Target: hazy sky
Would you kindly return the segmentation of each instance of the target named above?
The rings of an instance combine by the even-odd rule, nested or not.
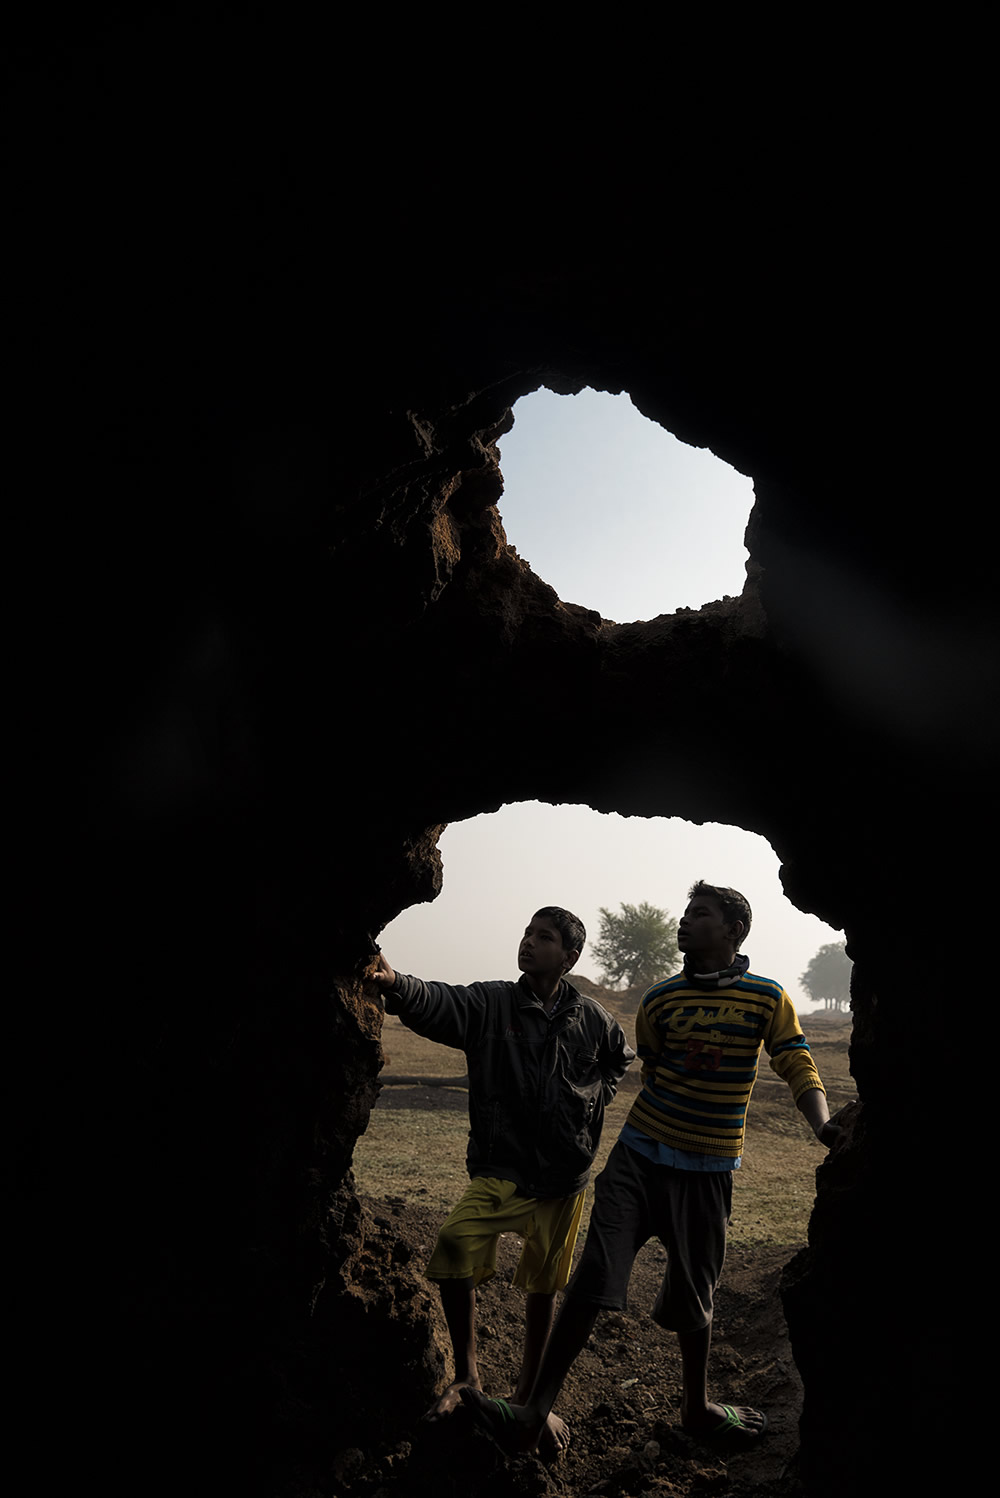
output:
[[[705,450],[689,448],[636,412],[629,399],[587,391],[565,398],[543,389],[517,403],[514,428],[500,443],[505,492],[499,505],[509,543],[567,601],[586,605],[621,623],[741,593],[746,572],[743,534],[753,499],[752,482]],[[697,878],[737,887],[747,896],[755,916],[746,949],[753,970],[782,982],[801,1009],[810,1007],[797,979],[819,947],[841,937],[823,922],[797,911],[781,893],[777,858],[764,838],[739,829],[673,819],[606,816],[587,808],[525,803],[449,827],[441,839],[445,886],[435,902],[410,908],[386,928],[380,940],[390,962],[403,971],[448,982],[515,976],[518,936],[535,909],[546,904],[563,904],[583,919],[590,940],[598,935],[599,908],[646,901],[679,915],[689,886]],[[600,981],[587,944],[577,971]]]

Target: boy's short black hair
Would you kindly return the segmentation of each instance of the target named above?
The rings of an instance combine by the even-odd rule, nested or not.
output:
[[[752,913],[748,901],[740,892],[728,887],[715,886],[700,879],[691,888],[688,893],[689,900],[699,896],[712,898],[720,905],[724,921],[729,924],[739,920],[743,923],[744,929],[741,943],[749,932],[752,921]]]
[[[586,940],[585,927],[578,917],[564,908],[556,906],[549,906],[536,911],[533,918],[545,918],[559,932],[565,949],[581,952]]]

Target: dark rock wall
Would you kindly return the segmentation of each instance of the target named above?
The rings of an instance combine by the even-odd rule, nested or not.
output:
[[[25,678],[24,865],[36,981],[15,1014],[18,1115],[28,1205],[19,1221],[27,1311],[26,1387],[94,1438],[93,1397],[122,1433],[109,1484],[186,1468],[229,1475],[235,1452],[295,1467],[298,1437],[334,1451],[347,1437],[318,1394],[334,1376],[362,1387],[403,1336],[394,1310],[361,1326],[344,1286],[380,1249],[357,1215],[348,1165],[378,1088],[380,1019],[362,981],[380,928],[401,909],[441,888],[436,839],[445,823],[525,797],[735,824],[766,834],[780,854],[789,898],[846,930],[857,963],[855,1068],[863,1105],[844,1159],[825,1166],[809,1250],[788,1273],[787,1308],[807,1388],[803,1462],[812,1483],[842,1491],[880,1469],[886,1386],[912,1409],[948,1368],[898,1260],[913,1154],[912,1111],[934,1085],[939,992],[913,975],[938,893],[957,863],[976,871],[965,830],[982,812],[995,744],[990,646],[960,463],[933,442],[955,389],[932,288],[905,300],[891,276],[911,241],[846,141],[779,133],[728,157],[716,131],[665,156],[661,134],[614,143],[537,127],[525,152],[508,117],[455,115],[426,71],[348,86],[343,55],[328,70],[297,26],[209,8],[198,21],[89,19],[57,37],[31,36],[15,59],[13,189],[20,207],[16,364]],[[503,488],[496,449],[517,397],[540,386],[628,390],[642,412],[755,478],[745,594],[645,623],[616,625],[557,595],[508,548],[494,505]],[[589,730],[528,737],[521,716],[538,671],[592,706]],[[928,1233],[964,1211],[954,1175],[941,1174]],[[437,1366],[408,1321],[406,1367]],[[922,1180],[934,1164],[934,1131],[920,1131]],[[938,1285],[957,1254],[936,1244]]]

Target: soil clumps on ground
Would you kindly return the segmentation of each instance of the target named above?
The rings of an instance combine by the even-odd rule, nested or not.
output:
[[[781,1270],[793,1252],[786,1247],[732,1248],[718,1294],[711,1365],[713,1396],[725,1402],[749,1404],[767,1411],[769,1428],[758,1449],[727,1454],[696,1444],[680,1430],[680,1361],[675,1338],[661,1331],[648,1317],[662,1277],[664,1250],[653,1242],[639,1254],[631,1280],[628,1311],[605,1313],[566,1381],[557,1409],[572,1429],[571,1449],[555,1464],[545,1465],[533,1457],[506,1459],[463,1409],[434,1426],[421,1423],[428,1389],[413,1387],[412,1408],[398,1411],[409,1437],[401,1442],[341,1459],[338,1489],[368,1498],[396,1498],[426,1490],[442,1495],[618,1494],[794,1494],[800,1491],[794,1477],[802,1388],[791,1354],[778,1291]],[[524,1299],[510,1284],[519,1251],[518,1240],[506,1235],[499,1243],[497,1276],[479,1291],[478,1326],[481,1377],[487,1394],[509,1396],[520,1360]],[[363,1208],[411,1250],[414,1267],[424,1261],[436,1238],[440,1214],[398,1199],[382,1202],[363,1197]],[[439,1344],[448,1346],[439,1306],[431,1299],[430,1314],[439,1321]]]

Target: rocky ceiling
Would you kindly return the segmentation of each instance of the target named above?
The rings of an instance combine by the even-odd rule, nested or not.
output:
[[[996,737],[992,631],[974,567],[981,545],[961,463],[939,437],[954,413],[956,370],[941,286],[918,274],[909,218],[841,138],[777,132],[737,150],[718,131],[667,151],[642,133],[621,158],[611,138],[477,117],[426,100],[424,74],[331,111],[330,88],[284,22],[236,24],[224,6],[196,27],[96,18],[21,49],[13,95],[20,250],[17,436],[23,440],[24,604],[18,627],[26,646],[25,887],[37,891],[30,988],[16,1004],[13,1057],[25,1164],[26,1387],[66,1390],[42,1411],[81,1441],[113,1427],[122,1482],[151,1449],[174,1476],[192,1457],[224,1483],[237,1452],[296,1470],[298,1418],[328,1358],[358,1391],[376,1387],[374,1358],[417,1330],[390,1318],[359,1347],[344,1292],[357,1247],[349,1160],[377,1090],[380,1018],[363,978],[382,925],[440,887],[436,839],[446,822],[527,798],[731,823],[765,834],[780,854],[788,897],[847,932],[856,964],[854,1069],[863,1103],[847,1153],[821,1174],[809,1248],[786,1275],[786,1308],[806,1386],[802,1468],[815,1491],[866,1491],[947,1396],[952,1354],[900,1241],[933,1268],[936,1291],[957,1275],[966,1199],[940,1154],[946,1041],[932,921],[941,886],[977,879]],[[494,506],[502,486],[495,444],[518,396],[540,387],[627,391],[644,414],[754,478],[744,595],[624,627],[560,598],[508,546]],[[540,673],[594,706],[586,723],[528,734],[524,718]],[[886,1387],[897,1401],[886,1447]]]

